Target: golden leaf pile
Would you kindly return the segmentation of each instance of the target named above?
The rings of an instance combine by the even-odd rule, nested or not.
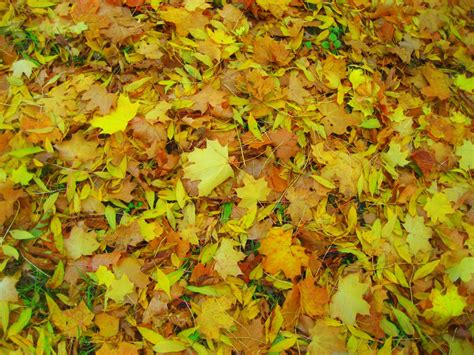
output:
[[[474,192],[473,188],[474,148],[472,131],[474,75],[471,2],[464,0],[441,1],[197,0],[19,0],[0,3],[0,353],[51,354],[117,354],[166,353],[195,354],[432,354],[474,354]]]

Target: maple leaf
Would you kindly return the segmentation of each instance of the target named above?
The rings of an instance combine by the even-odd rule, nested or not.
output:
[[[437,97],[441,100],[449,99],[450,95],[450,85],[451,81],[449,76],[436,69],[431,63],[430,63],[423,67],[422,72],[427,81],[428,81],[429,85],[422,88],[422,92],[425,96],[432,97]]]
[[[433,306],[425,311],[423,315],[434,322],[435,325],[440,326],[445,324],[455,317],[462,315],[464,309],[467,305],[466,298],[460,295],[456,286],[449,285],[444,295],[437,289],[433,289],[430,295],[430,299]]]
[[[47,293],[46,298],[50,315],[52,322],[65,336],[74,337],[79,333],[86,331],[89,326],[91,325],[95,315],[89,310],[84,301],[81,301],[78,306],[63,311]]]
[[[452,282],[456,281],[460,279],[464,282],[468,282],[472,279],[474,272],[474,257],[464,257],[460,262],[446,270]]]
[[[338,288],[337,292],[333,295],[330,305],[330,313],[332,317],[340,318],[345,325],[354,325],[356,322],[356,318],[357,314],[368,315],[370,314],[370,304],[364,300],[363,297],[369,289],[369,284],[359,282],[359,274],[352,273],[339,280]]]
[[[276,156],[286,162],[290,161],[290,158],[295,156],[300,150],[297,144],[297,138],[295,134],[285,129],[278,129],[280,130],[272,131],[268,132],[268,136],[276,149]]]
[[[113,316],[106,313],[100,313],[95,316],[94,322],[99,328],[99,334],[105,338],[116,336],[119,331],[119,318]]]
[[[0,302],[9,302],[14,303],[18,301],[18,293],[16,287],[15,289],[16,282],[17,284],[17,279],[14,278],[9,276],[4,276],[0,281]]]
[[[333,133],[339,135],[346,133],[348,127],[357,125],[361,122],[361,118],[359,114],[355,112],[350,114],[346,112],[343,106],[338,104],[335,102],[322,102],[318,104],[319,111],[324,115],[320,123],[323,123],[327,135],[331,135]]]
[[[474,79],[473,77],[467,78],[465,73],[463,74],[457,74],[455,78],[454,84],[462,90],[472,93],[474,89]]]
[[[128,279],[132,281],[135,286],[141,289],[143,289],[147,287],[149,283],[149,278],[146,274],[141,271],[142,266],[143,266],[139,259],[134,257],[130,256],[122,258],[119,262],[114,268],[115,275],[120,278],[123,274],[127,275]]]
[[[241,200],[238,205],[239,207],[246,208],[250,208],[254,206],[259,202],[266,201],[269,194],[270,194],[271,190],[268,186],[268,184],[264,178],[256,179],[251,175],[245,174],[243,178],[244,186],[236,189],[237,195]]]
[[[99,153],[97,149],[98,145],[95,141],[87,140],[82,132],[77,132],[72,136],[70,140],[59,143],[54,146],[60,152],[59,156],[61,160],[68,161],[72,161],[77,160],[83,162],[95,159]]]
[[[409,161],[405,159],[408,157],[409,153],[408,151],[403,151],[401,150],[401,146],[399,143],[391,142],[389,146],[389,151],[385,153],[382,154],[382,159],[383,159],[385,163],[392,167],[401,166],[405,166],[410,163],[409,162]]]
[[[286,65],[292,58],[289,51],[286,49],[284,44],[274,40],[269,36],[267,35],[263,37],[256,37],[254,44],[254,60],[258,63],[264,65],[268,65],[274,63],[281,65]]]
[[[233,340],[233,344],[238,351],[243,351],[245,355],[261,354],[265,345],[265,340],[264,327],[259,318],[255,318],[248,323],[242,322],[241,321],[237,322],[237,330],[233,332],[228,336]]]
[[[105,266],[101,265],[95,272],[99,285],[105,285],[107,289],[105,296],[107,300],[109,297],[118,303],[122,303],[125,297],[134,291],[134,287],[133,283],[129,280],[126,274],[123,274],[120,279],[116,279],[116,278],[112,272],[108,270]]]
[[[37,67],[37,65],[33,62],[28,60],[22,59],[15,62],[11,65],[11,68],[13,72],[12,75],[15,77],[19,78],[24,74],[25,76],[29,78],[30,77],[32,73],[32,69]]]
[[[287,277],[292,279],[301,273],[301,268],[308,265],[309,258],[305,253],[305,248],[297,245],[292,245],[292,230],[285,231],[280,228],[277,228],[270,230],[266,237],[261,240],[261,245],[259,249],[259,253],[265,256],[262,264],[265,270],[271,274],[274,274],[281,270],[285,275]]]
[[[305,98],[311,95],[310,94],[304,87],[303,84],[299,78],[298,77],[298,72],[294,71],[290,74],[288,90],[288,99],[302,105],[305,103]]]
[[[314,355],[326,355],[343,354],[347,351],[345,342],[341,333],[341,328],[332,325],[322,320],[318,320],[310,330],[311,342],[308,347],[309,354]]]
[[[86,106],[86,110],[93,110],[98,108],[101,115],[105,115],[109,113],[111,108],[116,102],[116,97],[113,93],[108,93],[104,86],[97,85],[93,85],[83,94],[82,99],[88,102]]]
[[[239,251],[235,251],[233,247],[237,242],[227,238],[223,238],[221,242],[220,246],[213,257],[216,262],[214,268],[224,280],[225,280],[228,275],[235,276],[242,274],[242,272],[238,266],[238,262],[244,259],[245,256],[246,255]]]
[[[225,101],[226,92],[221,90],[216,89],[211,85],[207,85],[195,95],[189,97],[189,99],[193,101],[193,105],[191,108],[194,110],[200,111],[202,113],[206,112],[210,106],[215,107],[223,106],[222,105]]]
[[[191,180],[200,180],[198,186],[199,192],[199,196],[208,196],[212,191],[216,187],[229,178],[234,176],[234,173],[229,163],[228,152],[227,146],[221,146],[218,141],[207,140],[206,147],[205,149],[196,148],[193,152],[189,153],[188,158],[188,163],[184,168],[184,176]]]
[[[160,15],[163,20],[175,24],[177,33],[182,36],[187,36],[189,32],[195,29],[203,29],[209,23],[209,19],[204,15],[202,10],[190,12],[183,8],[166,7],[166,9],[159,12]]]
[[[82,226],[74,226],[71,232],[69,238],[64,239],[64,247],[68,256],[74,260],[79,258],[84,255],[91,255],[98,249],[100,245],[96,238],[96,234],[94,231],[88,232],[85,231]]]
[[[19,189],[13,189],[14,182],[10,180],[5,181],[7,182],[0,182],[0,224],[4,224],[7,219],[13,215],[15,202],[24,194],[23,190]]]
[[[278,18],[280,17],[288,10],[288,6],[291,2],[291,0],[256,0],[256,3],[263,9],[271,12],[274,16]]]
[[[426,253],[432,250],[432,247],[429,241],[432,236],[432,232],[430,228],[425,225],[424,218],[419,216],[412,217],[408,214],[403,225],[408,232],[407,241],[409,245],[411,254],[414,256],[421,252]]]
[[[474,144],[469,140],[464,140],[462,145],[457,147],[455,152],[457,156],[462,157],[459,161],[459,166],[463,169],[467,171],[471,170],[469,169],[474,169]]]
[[[101,133],[112,134],[121,131],[125,131],[126,128],[129,121],[131,121],[136,115],[139,107],[139,103],[131,103],[128,97],[122,94],[121,94],[118,99],[116,110],[112,113],[101,117],[96,117],[91,120],[90,123],[92,127],[103,129]]]
[[[447,197],[444,193],[436,192],[432,197],[428,198],[426,203],[423,208],[427,213],[428,217],[434,222],[432,223],[437,223],[438,221],[442,222],[446,220],[448,214],[454,213],[454,210],[451,205]]]
[[[228,297],[220,297],[218,298],[207,298],[200,306],[200,310],[196,319],[199,331],[204,334],[205,337],[211,340],[220,338],[220,329],[230,330],[234,323],[234,319],[226,312],[232,307],[232,303]]]
[[[306,279],[300,282],[299,286],[300,292],[301,306],[303,310],[303,313],[308,315],[312,317],[321,316],[325,314],[327,305],[329,300],[329,295],[327,289],[315,286],[315,281],[314,277],[307,277]]]

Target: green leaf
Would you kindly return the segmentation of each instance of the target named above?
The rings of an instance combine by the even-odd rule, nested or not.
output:
[[[32,314],[32,310],[31,308],[27,308],[23,310],[18,319],[8,330],[8,334],[7,332],[8,337],[14,336],[15,335],[21,332],[28,324],[31,318]]]
[[[110,227],[114,230],[116,229],[116,212],[114,208],[112,206],[108,205],[105,209],[105,211],[104,213],[108,223],[109,223]]]
[[[413,277],[413,281],[415,281],[424,277],[428,275],[433,272],[440,262],[440,260],[435,260],[433,261],[428,263],[419,268],[415,273]]]
[[[392,310],[395,316],[403,331],[408,335],[412,335],[416,332],[415,331],[414,327],[412,326],[410,318],[404,313],[397,309],[393,308],[392,309]]]
[[[288,338],[285,338],[282,340],[273,345],[272,346],[268,351],[270,353],[279,353],[290,348],[296,343],[297,339],[296,337],[292,337]]]
[[[27,231],[21,230],[11,230],[10,233],[13,238],[17,240],[25,240],[34,239],[36,238],[35,235],[34,235]]]
[[[450,279],[454,282],[460,279],[464,282],[469,282],[472,278],[474,274],[474,257],[464,257],[461,261],[447,270],[447,274],[448,274]]]
[[[222,294],[221,292],[212,286],[187,286],[186,289],[190,291],[209,296],[218,296]]]
[[[154,351],[159,353],[163,353],[178,352],[186,350],[188,347],[182,343],[178,341],[170,340],[164,340],[157,342],[153,348]]]
[[[380,122],[377,118],[371,118],[363,121],[359,126],[359,127],[367,129],[374,129],[382,127],[381,123]]]
[[[9,152],[8,155],[12,156],[16,158],[22,158],[29,155],[38,153],[43,151],[43,149],[39,147],[29,147],[27,148],[23,148],[14,150]]]
[[[143,327],[137,327],[138,330],[143,337],[145,339],[154,345],[161,341],[165,340],[165,338],[163,336],[156,332],[150,329]]]

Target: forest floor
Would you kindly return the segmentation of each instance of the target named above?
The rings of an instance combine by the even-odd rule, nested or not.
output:
[[[465,0],[336,0],[167,0],[0,0],[0,354],[148,354],[157,353],[206,354],[474,354],[474,196],[473,183],[474,43],[472,2]]]

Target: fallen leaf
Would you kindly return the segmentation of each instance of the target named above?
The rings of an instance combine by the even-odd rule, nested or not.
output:
[[[136,115],[139,107],[139,103],[131,103],[128,97],[123,94],[119,96],[116,109],[113,113],[104,116],[98,117],[93,118],[90,122],[91,126],[95,128],[99,128],[102,130],[101,133],[110,134],[117,133],[115,132],[125,131],[129,121],[133,119]]]
[[[227,297],[220,297],[218,298],[207,298],[200,306],[200,311],[196,320],[199,330],[209,339],[219,339],[221,329],[228,330],[233,326],[235,320],[226,312],[231,309],[232,303]]]
[[[225,280],[228,275],[235,276],[242,274],[242,273],[238,265],[238,262],[244,259],[245,256],[242,252],[234,250],[235,242],[227,238],[221,240],[220,246],[213,257],[216,262],[214,268],[224,280]]]
[[[360,282],[358,274],[354,273],[346,276],[339,281],[337,292],[332,297],[330,305],[330,316],[339,318],[345,325],[356,325],[356,318],[357,314],[368,315],[370,314],[370,305],[362,298],[367,292],[369,288],[369,284]]]
[[[74,260],[75,260],[85,255],[91,255],[98,249],[100,245],[97,239],[96,233],[93,231],[87,232],[89,231],[84,230],[83,226],[74,226],[70,234],[69,238],[64,240],[64,247],[68,256]]]
[[[284,231],[279,228],[275,228],[270,230],[266,237],[261,240],[261,245],[259,249],[260,254],[264,255],[263,264],[264,269],[271,274],[275,274],[279,271],[283,271],[286,277],[292,279],[299,275],[303,266],[307,266],[309,258],[305,253],[305,249],[298,245],[292,245],[292,230]]]
[[[246,173],[243,178],[244,186],[236,189],[237,196],[242,199],[239,203],[239,207],[244,208],[251,208],[257,205],[258,202],[263,202],[267,200],[267,198],[271,191],[265,179],[261,178],[260,179],[256,179],[252,176]]]
[[[199,196],[208,196],[212,191],[216,187],[229,178],[235,176],[229,162],[227,146],[221,146],[219,142],[207,140],[207,147],[204,149],[197,148],[188,155],[188,163],[184,168],[185,177],[192,180],[200,180],[198,186],[199,192]]]

